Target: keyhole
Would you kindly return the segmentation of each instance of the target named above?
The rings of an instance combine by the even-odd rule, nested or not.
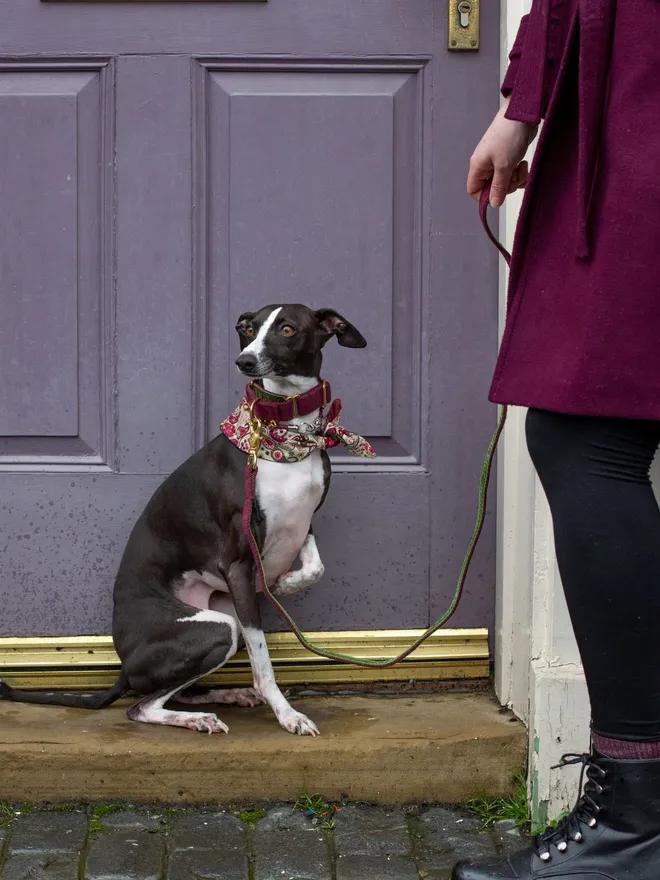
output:
[[[464,28],[468,28],[469,24],[469,16],[471,9],[471,4],[466,0],[462,0],[458,4],[457,8],[459,13],[459,18],[460,26]]]

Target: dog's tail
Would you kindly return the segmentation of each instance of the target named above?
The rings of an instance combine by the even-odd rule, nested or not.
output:
[[[96,710],[106,708],[119,699],[129,690],[128,678],[122,670],[115,684],[110,688],[101,692],[90,694],[80,694],[49,692],[35,692],[15,689],[0,679],[0,698],[15,702],[83,708]]]

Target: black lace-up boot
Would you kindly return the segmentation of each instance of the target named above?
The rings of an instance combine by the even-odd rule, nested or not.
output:
[[[481,865],[458,864],[453,871],[452,880],[570,880],[660,880],[660,760],[615,760],[595,753],[591,755],[564,755],[561,766],[583,763],[579,798],[573,811],[554,828],[536,837],[531,847],[508,858]]]

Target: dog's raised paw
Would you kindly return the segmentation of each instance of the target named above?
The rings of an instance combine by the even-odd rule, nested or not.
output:
[[[289,582],[293,575],[293,572],[288,572],[278,577],[272,589],[273,596],[285,596],[290,592],[295,592],[295,589],[291,590],[289,586]]]
[[[301,591],[310,587],[322,578],[325,570],[323,564],[319,561],[317,565],[312,566],[294,571],[289,571],[281,575],[276,581],[272,593],[277,596],[284,596],[293,595]]]

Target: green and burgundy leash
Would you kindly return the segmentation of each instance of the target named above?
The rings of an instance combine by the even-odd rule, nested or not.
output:
[[[462,565],[453,597],[446,611],[407,648],[394,658],[381,660],[354,657],[320,647],[312,643],[299,628],[289,613],[270,590],[266,580],[261,554],[252,530],[252,515],[256,497],[256,481],[258,469],[258,458],[263,426],[261,421],[255,414],[252,406],[251,415],[248,459],[245,472],[245,497],[242,522],[244,532],[253,556],[258,584],[302,645],[317,656],[342,663],[363,667],[388,668],[404,660],[451,619],[460,604],[469,570],[485,521],[489,486],[495,454],[507,418],[507,407],[501,408],[496,429],[490,443],[483,463],[479,485],[476,523]],[[490,189],[488,184],[482,192],[480,200],[480,218],[488,236],[509,265],[511,259],[510,255],[494,235],[488,223],[487,212]]]

